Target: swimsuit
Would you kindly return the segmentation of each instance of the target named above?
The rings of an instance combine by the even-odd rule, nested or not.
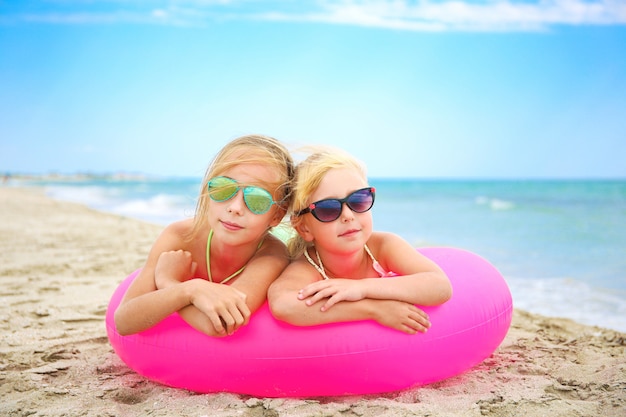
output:
[[[213,282],[212,277],[210,265],[210,247],[213,235],[213,229],[211,229],[208,236],[206,248],[206,259],[209,282]],[[247,265],[247,261],[242,267],[231,275],[219,283],[224,284],[241,273]],[[260,248],[264,240],[262,238],[257,247],[257,251]]]
[[[314,262],[309,255],[307,250],[304,251],[304,254],[309,263],[320,273],[325,280],[328,280],[329,278],[326,273],[319,254],[316,248],[315,251],[319,265]],[[375,258],[366,244],[365,243],[364,247],[367,253],[372,260],[373,268],[381,277],[385,277],[394,276],[394,273],[385,271],[379,263]]]

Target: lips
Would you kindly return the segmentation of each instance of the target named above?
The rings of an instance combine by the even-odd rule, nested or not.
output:
[[[340,234],[339,236],[342,237],[348,237],[356,234],[360,232],[360,230],[358,229],[353,229],[349,230]]]
[[[232,231],[236,231],[242,229],[243,229],[243,227],[235,223],[227,222],[225,221],[221,221],[221,223],[225,229]]]

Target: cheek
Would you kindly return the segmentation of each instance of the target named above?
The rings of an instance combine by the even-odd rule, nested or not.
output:
[[[280,211],[275,209],[271,209],[268,212],[261,215],[258,215],[251,212],[246,213],[249,214],[248,227],[259,229],[265,229],[278,225],[282,219]]]
[[[220,202],[210,201],[207,208],[206,212],[207,216],[211,217],[215,217],[219,215],[223,210],[225,204]]]
[[[360,214],[359,218],[358,218],[362,229],[367,232],[371,232],[373,229],[373,218],[370,212],[368,212]]]
[[[333,222],[325,223],[315,220],[316,224],[310,226],[311,233],[315,238],[315,240],[323,244],[326,243],[332,245],[336,238],[338,234],[336,227],[337,222]]]

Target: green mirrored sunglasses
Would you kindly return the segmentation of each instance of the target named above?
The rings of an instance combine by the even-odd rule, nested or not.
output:
[[[273,204],[278,204],[273,199],[271,193],[263,188],[255,186],[249,186],[241,187],[237,181],[231,178],[222,176],[212,178],[208,182],[208,190],[210,198],[214,201],[219,202],[224,202],[234,197],[241,188],[243,191],[243,198],[246,205],[251,212],[259,215],[264,214],[270,209]]]

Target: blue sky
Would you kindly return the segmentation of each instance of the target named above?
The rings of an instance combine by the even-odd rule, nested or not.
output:
[[[274,136],[293,148],[314,143],[333,144],[354,154],[367,163],[371,177],[499,178],[626,178],[626,0],[286,1],[240,0],[100,1],[74,0],[22,1],[0,0],[0,170],[18,173],[130,172],[182,176],[200,176],[217,150],[233,137],[252,132]]]

